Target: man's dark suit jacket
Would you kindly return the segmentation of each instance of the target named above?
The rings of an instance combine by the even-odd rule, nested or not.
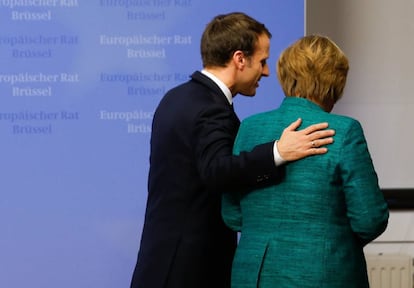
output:
[[[273,158],[273,143],[266,143],[238,156],[232,155],[232,148],[240,122],[222,91],[211,79],[197,71],[191,76],[191,80],[169,91],[160,102],[155,112],[152,129],[147,203],[145,219],[138,258],[133,277],[131,287],[136,288],[230,288],[231,265],[236,245],[236,234],[225,226],[221,217],[221,191],[245,191],[273,184],[277,173]]]

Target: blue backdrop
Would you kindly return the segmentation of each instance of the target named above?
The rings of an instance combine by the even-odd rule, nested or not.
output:
[[[0,132],[1,137],[0,160],[0,287],[14,288],[29,287],[49,288],[128,287],[136,259],[145,209],[149,143],[152,115],[159,100],[168,89],[187,80],[192,71],[202,68],[199,53],[199,40],[206,23],[217,14],[241,10],[265,23],[272,33],[270,66],[271,76],[262,80],[255,99],[236,97],[234,106],[241,118],[254,113],[270,109],[278,105],[283,96],[275,74],[275,62],[281,50],[304,33],[304,0],[284,1],[223,0],[214,2],[203,0],[108,0],[94,1],[70,0],[28,1],[0,1]]]

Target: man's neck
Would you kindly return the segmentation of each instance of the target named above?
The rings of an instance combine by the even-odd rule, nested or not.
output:
[[[233,97],[238,93],[234,93],[235,77],[235,72],[229,67],[210,67],[202,69],[213,75],[226,85],[226,86],[230,91]]]

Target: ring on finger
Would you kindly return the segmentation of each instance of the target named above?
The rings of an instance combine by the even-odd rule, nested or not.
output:
[[[311,145],[312,147],[316,147],[315,141],[311,141]]]

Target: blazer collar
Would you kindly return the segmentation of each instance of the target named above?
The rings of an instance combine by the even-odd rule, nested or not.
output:
[[[292,96],[288,96],[286,97],[285,97],[280,107],[281,108],[286,109],[293,106],[297,108],[296,109],[300,107],[313,110],[324,111],[319,105],[305,98],[296,97]]]
[[[195,71],[191,76],[191,79],[194,81],[199,83],[207,87],[214,92],[214,94],[221,96],[216,98],[221,100],[219,101],[231,106],[226,96],[219,86],[210,78],[199,71]]]
[[[224,83],[224,82],[213,74],[208,71],[203,69],[201,72],[203,74],[210,78],[213,81],[218,85],[221,90],[225,95],[228,100],[229,103],[232,104],[233,100],[232,94],[230,90]]]

